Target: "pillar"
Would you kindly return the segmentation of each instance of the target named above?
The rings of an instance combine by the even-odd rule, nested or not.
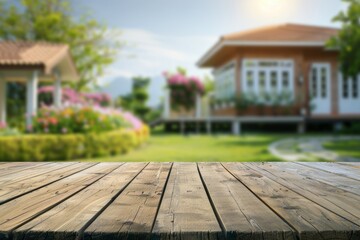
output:
[[[6,123],[6,103],[7,87],[6,80],[2,78],[0,78],[0,123]]]
[[[38,83],[38,72],[34,71],[28,79],[27,82],[27,86],[26,105],[26,124],[27,128],[31,127],[32,125],[32,118],[37,112],[38,99],[37,95]]]
[[[207,134],[211,135],[210,134],[212,133],[211,128],[211,123],[209,120],[207,123],[206,121],[206,126]]]
[[[301,122],[299,123],[298,124],[298,134],[304,134],[306,131],[306,126],[305,122]]]
[[[181,120],[180,123],[180,130],[182,135],[186,134],[185,133],[185,125],[184,121]]]
[[[233,121],[232,124],[232,131],[233,135],[240,135],[241,133],[241,123],[237,121]]]
[[[171,102],[170,97],[170,91],[171,90],[167,89],[165,91],[164,99],[164,103],[163,118],[166,119],[170,117],[171,105],[170,100]]]
[[[61,76],[59,72],[56,72],[55,75],[54,90],[53,97],[54,101],[54,105],[57,107],[61,107],[62,101],[62,95],[61,80]]]
[[[197,94],[196,97],[196,116],[194,117],[199,118],[201,118],[202,109],[200,108],[202,107],[201,98],[200,94]]]

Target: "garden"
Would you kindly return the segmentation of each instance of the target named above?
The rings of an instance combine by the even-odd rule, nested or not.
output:
[[[0,161],[39,161],[70,160],[82,158],[90,158],[117,155],[127,152],[143,143],[149,136],[149,128],[140,119],[136,117],[130,112],[110,107],[110,96],[100,93],[79,93],[72,89],[68,88],[63,89],[63,103],[61,107],[55,107],[51,105],[53,88],[47,86],[38,89],[39,99],[43,102],[37,114],[32,117],[32,125],[27,126],[21,130],[7,126],[3,122],[0,126]]]

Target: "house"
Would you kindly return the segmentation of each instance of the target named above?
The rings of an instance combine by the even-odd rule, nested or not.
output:
[[[239,132],[239,123],[252,122],[292,123],[297,124],[299,132],[304,132],[307,126],[316,123],[323,123],[330,124],[337,128],[341,127],[345,123],[360,120],[360,75],[356,78],[344,79],[339,71],[338,50],[326,47],[326,41],[338,33],[338,29],[333,28],[293,24],[284,24],[256,29],[222,36],[219,40],[198,62],[198,66],[204,68],[212,68],[215,80],[215,102],[213,106],[211,116],[218,118],[231,118],[236,121],[233,130]]]
[[[36,114],[38,105],[37,97],[38,82],[50,82],[54,84],[54,104],[60,107],[62,94],[61,89],[61,85],[63,81],[77,81],[79,77],[68,46],[64,44],[59,44],[44,42],[7,41],[2,41],[0,44],[0,122],[5,123],[6,119],[7,82],[18,82],[26,84],[27,88],[26,99],[26,122],[27,126],[31,126],[32,116]]]

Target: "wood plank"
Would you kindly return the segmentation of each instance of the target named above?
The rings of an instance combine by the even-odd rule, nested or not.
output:
[[[51,164],[48,162],[13,162],[9,163],[6,163],[0,166],[0,177],[6,176],[6,175],[25,170],[25,169],[34,168],[44,165]]]
[[[84,239],[122,239],[133,238],[142,239],[150,236],[152,228],[160,202],[162,193],[171,168],[171,163],[150,163],[122,193],[105,210],[85,231],[84,235]]]
[[[350,166],[356,169],[360,170],[360,162],[337,162],[338,164]]]
[[[64,164],[62,168],[60,164],[52,170],[39,174],[30,174],[23,178],[14,182],[10,181],[6,183],[1,183],[0,192],[0,205],[15,198],[40,188],[64,178],[73,174],[79,172],[97,164],[98,163],[75,163],[70,165]]]
[[[359,206],[360,200],[360,196],[321,182],[319,182],[313,179],[304,177],[296,174],[294,170],[294,165],[289,163],[266,163],[262,164],[248,163],[246,165],[257,171],[261,174],[273,180],[307,198],[317,204],[358,225],[360,225],[360,210]]]
[[[94,218],[104,210],[111,201],[118,196],[121,192],[142,170],[148,163],[128,163],[121,166],[98,181],[45,213],[17,229],[13,233],[13,238],[16,239],[26,240],[33,239],[35,240],[48,238],[53,239],[75,239],[80,236],[83,228],[88,226]]]
[[[76,164],[77,163],[71,162],[66,162],[62,163],[50,163],[45,165],[41,165],[36,167],[24,169],[24,170],[9,174],[5,176],[1,176],[0,181],[0,185],[3,186],[7,184],[12,184],[17,182],[20,181],[31,179],[37,176],[48,173],[52,171]]]
[[[356,180],[346,177],[331,173],[326,171],[322,171],[314,168],[303,165],[292,163],[288,163],[294,165],[294,168],[296,172],[296,174],[322,182],[329,185],[334,186],[340,189],[354,193],[360,195],[360,185],[358,180]]]
[[[350,178],[360,181],[360,170],[344,165],[343,165],[336,163],[313,162],[310,163],[306,162],[300,162],[296,164],[299,164],[304,165],[310,167],[325,171],[336,174],[338,174],[338,175]]]
[[[296,239],[296,235],[290,227],[278,216],[262,202],[257,197],[235,178],[219,163],[199,163],[199,170],[214,205],[228,236],[238,239]]]
[[[195,163],[174,163],[158,214],[154,225],[153,234],[164,239],[217,239],[223,237],[222,231],[208,198],[206,192],[202,183]]]
[[[92,184],[121,165],[120,163],[101,163],[75,174],[70,176],[50,185],[15,199],[0,206],[0,238],[8,238],[11,231],[40,215]]]
[[[245,165],[240,163],[224,163],[223,165],[264,202],[297,231],[300,239],[356,239],[360,238],[360,227],[357,226],[343,218],[314,203],[286,187],[253,170]]]

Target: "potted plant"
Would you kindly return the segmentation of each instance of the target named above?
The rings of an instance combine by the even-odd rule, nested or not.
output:
[[[170,90],[171,108],[182,113],[186,114],[193,110],[196,104],[196,98],[198,95],[203,96],[205,93],[205,89],[203,84],[199,78],[192,76],[190,77],[186,76],[186,72],[182,69],[178,69],[178,73],[172,74],[165,72],[164,75],[167,80],[167,88]]]

